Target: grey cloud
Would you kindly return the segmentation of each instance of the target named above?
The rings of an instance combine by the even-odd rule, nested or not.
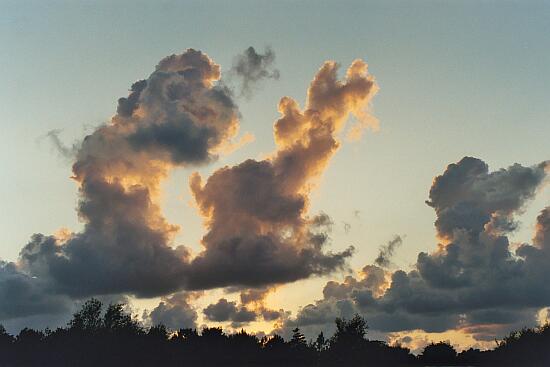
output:
[[[47,282],[40,278],[31,276],[20,271],[15,263],[0,261],[0,320],[7,320],[36,315],[64,315],[71,311],[72,307],[72,303],[68,297],[56,294],[49,286]]]
[[[280,75],[279,70],[275,69],[273,66],[275,59],[275,52],[269,47],[266,48],[263,54],[257,52],[253,47],[249,47],[241,54],[235,57],[231,71],[232,76],[240,81],[240,93],[245,96],[250,97],[253,89],[259,82],[265,79],[279,79]]]
[[[158,223],[159,228],[151,228],[148,221],[150,217],[156,215],[157,207],[151,203],[147,190],[138,187],[128,191],[115,183],[97,182],[87,182],[82,186],[86,199],[79,204],[81,217],[87,221],[84,232],[75,235],[60,245],[59,241],[50,236],[36,236],[21,250],[20,259],[22,266],[27,272],[48,280],[56,291],[76,297],[85,297],[93,295],[130,292],[143,297],[147,297],[165,294],[177,289],[184,274],[186,252],[182,248],[174,250],[166,245],[172,228],[166,223]]]
[[[537,218],[537,229],[533,241],[534,245],[543,250],[550,251],[550,206],[543,209]]]
[[[245,306],[237,307],[236,302],[230,302],[223,298],[214,304],[211,304],[204,309],[203,312],[207,319],[211,321],[220,322],[233,321],[231,322],[244,323],[254,321],[256,320],[256,314],[253,310],[248,310]]]
[[[208,320],[218,322],[231,322],[234,327],[261,319],[268,321],[276,321],[287,314],[282,310],[275,310],[267,308],[263,303],[263,296],[261,299],[256,297],[252,300],[245,297],[245,300],[250,301],[247,303],[244,302],[237,306],[237,302],[229,301],[224,298],[219,299],[216,303],[208,305],[208,306],[202,310]],[[243,294],[241,294],[241,299],[243,298]]]
[[[262,309],[261,311],[261,315],[264,320],[267,321],[274,321],[280,319],[283,315],[285,313],[280,310]]]
[[[196,322],[198,317],[197,313],[194,307],[190,304],[190,300],[193,296],[184,292],[180,292],[168,297],[164,297],[158,305],[150,312],[149,317],[150,320],[153,325],[162,324],[171,329],[190,328],[196,328],[197,326]]]
[[[55,292],[78,298],[93,295],[128,293],[141,297],[164,295],[183,288],[190,256],[184,247],[172,248],[172,240],[179,227],[167,223],[155,201],[161,181],[173,166],[186,166],[207,163],[216,158],[216,150],[236,134],[238,126],[238,109],[224,89],[215,85],[220,76],[220,67],[201,52],[190,49],[179,55],[173,55],[161,60],[156,69],[148,78],[134,83],[128,97],[119,99],[117,113],[108,124],[99,127],[91,134],[85,137],[79,147],[73,167],[74,179],[80,183],[79,217],[85,223],[83,232],[71,234],[70,238],[58,239],[51,236],[36,236],[22,249],[18,266],[27,274],[41,278]]]
[[[446,171],[435,179],[431,190],[429,203],[436,211],[436,229],[446,243],[432,253],[420,253],[414,269],[408,272],[400,270],[391,273],[391,280],[377,294],[375,285],[385,283],[367,281],[370,273],[376,275],[376,271],[362,272],[359,277],[348,276],[343,282],[328,282],[323,292],[324,298],[302,309],[296,317],[286,322],[286,327],[316,324],[319,328],[327,326],[330,318],[343,315],[336,305],[344,300],[350,308],[366,317],[372,329],[388,332],[418,329],[435,332],[459,328],[472,332],[478,340],[485,340],[522,325],[532,325],[536,310],[550,305],[550,287],[547,281],[547,270],[550,265],[550,255],[548,251],[549,209],[545,208],[538,217],[533,245],[523,244],[514,253],[506,235],[516,227],[496,223],[497,218],[511,223],[516,221],[515,216],[535,194],[545,179],[548,162],[531,167],[516,165],[490,173],[484,161],[467,157],[457,163],[449,165]]]
[[[436,227],[440,235],[446,237],[452,237],[454,229],[463,229],[477,233],[481,232],[486,224],[490,222],[491,218],[496,218],[504,223],[508,223],[507,216],[521,209],[526,201],[534,197],[536,188],[539,187],[545,177],[545,168],[549,162],[545,162],[533,167],[524,167],[518,164],[514,164],[508,168],[489,173],[487,164],[480,159],[469,157],[465,157],[456,164],[450,164],[442,175],[436,177],[430,191],[430,200],[426,203],[433,207],[437,213]]]
[[[519,310],[511,310],[496,308],[491,309],[482,309],[473,311],[468,314],[467,321],[472,324],[524,324],[519,327],[525,327],[535,325],[536,321],[534,316],[535,314],[535,309]]]
[[[337,63],[326,62],[310,85],[306,107],[302,110],[290,98],[282,98],[280,108],[282,117],[275,122],[277,150],[272,157],[261,161],[251,160],[215,171],[203,186],[198,175],[192,176],[191,187],[198,206],[207,223],[208,230],[202,241],[203,250],[193,259],[185,246],[174,247],[174,239],[179,227],[166,222],[158,203],[162,182],[174,167],[190,167],[211,162],[238,133],[239,112],[227,88],[219,84],[220,67],[202,52],[190,49],[182,53],[163,58],[149,77],[133,84],[127,97],[119,99],[116,115],[109,122],[96,128],[76,146],[73,176],[79,187],[78,215],[85,227],[82,231],[61,236],[34,235],[21,251],[17,262],[3,265],[1,293],[12,294],[14,283],[19,287],[13,298],[3,298],[2,308],[6,319],[39,313],[57,312],[67,301],[94,296],[127,294],[142,297],[162,296],[183,290],[208,289],[218,287],[264,287],[330,273],[344,268],[354,248],[335,253],[328,250],[331,220],[325,214],[315,215],[308,213],[310,189],[323,173],[340,144],[337,139],[350,114],[356,115],[368,105],[376,90],[376,83],[368,73],[366,63],[355,60],[342,80],[337,79]],[[167,315],[184,306],[181,301],[166,298],[157,311]],[[254,313],[272,320],[278,311],[257,308]],[[233,316],[237,323],[252,316],[242,307]],[[249,54],[261,58],[261,68],[271,65],[273,55]],[[249,66],[253,76],[257,67]]]
[[[327,282],[323,290],[323,294],[325,298],[339,300],[348,298],[354,290],[360,289],[368,291],[371,294],[377,294],[383,292],[387,282],[386,283],[385,271],[380,267],[373,265],[367,265],[362,270],[360,280],[352,276],[346,276],[345,280],[341,283],[334,281]]]
[[[216,322],[226,321],[230,320],[230,318],[236,311],[236,302],[228,302],[227,299],[222,298],[215,304],[211,304],[204,309],[203,312],[207,318],[211,321],[218,321]]]
[[[348,234],[351,230],[351,224],[346,222],[343,222],[343,228],[345,233]]]
[[[138,129],[135,133],[128,137],[131,146],[138,151],[151,149],[155,147],[161,147],[169,151],[171,160],[176,163],[193,163],[208,162],[211,158],[207,148],[210,140],[217,133],[211,128],[196,125],[189,119],[183,117],[179,120],[175,121],[167,121],[163,124],[159,126],[148,126]]]
[[[40,312],[37,314],[14,318],[4,319],[0,322],[11,335],[17,335],[22,329],[27,328],[38,330],[43,330],[47,328],[51,330],[66,326],[72,316],[73,308],[65,312],[50,314]]]
[[[376,265],[383,267],[388,267],[391,263],[391,258],[393,255],[396,248],[402,245],[402,238],[398,235],[397,235],[385,245],[380,247],[379,254],[375,260]]]
[[[255,321],[257,316],[255,312],[242,307],[233,315],[232,320],[235,323],[247,323],[253,321]]]
[[[281,99],[279,110],[283,116],[275,122],[275,136],[277,150],[272,157],[261,161],[248,160],[238,165],[217,170],[204,182],[198,173],[191,178],[190,185],[199,209],[208,226],[208,233],[201,239],[205,249],[193,261],[188,287],[197,289],[233,285],[254,287],[291,282],[317,275],[323,275],[344,268],[346,260],[354,252],[352,247],[336,254],[326,250],[332,221],[325,213],[313,217],[306,212],[311,184],[321,176],[339,146],[336,136],[343,128],[350,114],[357,114],[367,106],[376,90],[376,85],[364,62],[357,60],[348,69],[345,80],[337,80],[337,63],[326,62],[313,80],[309,88],[306,108],[301,111],[295,101],[287,97]]]
[[[147,80],[141,80],[132,84],[130,91],[131,91],[128,97],[122,97],[118,99],[117,114],[126,117],[130,117],[138,106],[140,94],[146,88],[147,84]]]
[[[266,287],[264,288],[255,288],[243,290],[240,294],[240,297],[241,303],[245,304],[256,303],[263,303],[264,300],[267,295],[270,291],[271,289]]]
[[[47,132],[46,137],[50,140],[54,147],[63,158],[73,159],[78,151],[78,146],[76,145],[68,146],[63,143],[59,136],[62,131],[59,129],[55,129]]]

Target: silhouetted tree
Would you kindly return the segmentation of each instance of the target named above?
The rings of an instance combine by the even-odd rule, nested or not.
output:
[[[306,339],[304,335],[300,330],[299,328],[296,328],[292,330],[292,337],[289,343],[292,348],[297,349],[303,349],[307,347],[307,343]]]
[[[81,309],[74,314],[73,317],[69,323],[69,328],[78,331],[82,331],[86,332],[91,333],[98,331],[103,325],[103,321],[101,317],[102,309],[103,305],[98,299],[92,298],[84,303]]]
[[[164,341],[168,339],[168,331],[165,325],[161,324],[156,325],[149,328],[149,329],[147,333],[148,337]]]
[[[274,334],[274,335],[262,338],[261,344],[262,348],[261,359],[264,362],[259,365],[264,364],[276,366],[281,366],[292,365],[292,361],[295,356],[294,351],[287,342],[278,334]]]
[[[14,337],[8,333],[7,332],[5,328],[1,323],[0,325],[0,348],[6,348],[10,347],[14,340]],[[0,349],[0,350],[4,350],[2,349]]]
[[[178,333],[184,341],[190,341],[199,338],[199,335],[196,329],[188,328],[182,328],[184,329],[179,329]]]
[[[470,349],[462,351],[462,352],[457,355],[457,363],[461,365],[471,366],[478,365],[482,362],[483,354],[479,349],[470,348]]]
[[[321,331],[318,335],[314,344],[315,349],[319,352],[323,352],[328,347],[329,341],[324,336],[323,332]]]
[[[14,337],[8,333],[2,324],[0,324],[0,367],[5,363],[11,359],[11,355],[14,350],[13,345],[14,341]]]
[[[20,331],[15,340],[15,355],[20,358],[20,359],[23,364],[34,364],[35,359],[43,354],[45,347],[43,341],[45,336],[43,332],[34,330],[29,328],[25,328]]]
[[[123,304],[110,304],[107,308],[103,317],[103,322],[101,326],[107,330],[113,332],[140,333],[144,331],[142,327],[137,320],[132,318],[131,315],[125,312]]]
[[[260,362],[261,358],[260,354],[261,350],[260,342],[256,336],[248,333],[242,328],[241,331],[234,334],[229,335],[228,338],[229,361],[240,360],[244,364],[256,364]]]
[[[368,326],[366,320],[360,315],[356,314],[352,319],[348,320],[344,318],[336,318],[335,322],[337,329],[333,337],[332,341],[333,343],[346,342],[353,342],[360,341],[364,340],[367,332]]]
[[[331,340],[331,347],[337,348],[354,349],[360,348],[364,343],[368,327],[366,320],[360,315],[356,314],[352,319],[348,320],[344,318],[336,318],[335,322],[336,324],[336,331]]]
[[[420,356],[420,359],[423,363],[431,365],[449,365],[456,364],[456,359],[457,353],[453,346],[451,346],[449,342],[439,342],[437,343],[432,343],[426,346],[423,352]]]
[[[368,327],[366,320],[359,315],[355,315],[352,319],[336,318],[336,332],[330,340],[330,352],[327,356],[331,363],[336,364],[345,364],[349,365],[360,364],[364,359],[366,352],[367,342],[365,338]]]
[[[539,328],[524,329],[511,333],[500,341],[494,351],[483,357],[481,361],[489,363],[498,363],[502,366],[550,366],[550,324],[547,323]]]
[[[269,350],[280,351],[284,349],[285,349],[286,344],[284,340],[280,335],[276,334],[274,334],[274,335],[270,337],[266,337],[263,343],[263,347],[265,350]]]

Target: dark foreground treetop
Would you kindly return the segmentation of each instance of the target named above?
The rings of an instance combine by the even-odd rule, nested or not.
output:
[[[0,366],[215,366],[421,366],[550,366],[550,325],[534,329],[525,329],[511,334],[497,343],[495,350],[483,351],[472,349],[458,353],[449,343],[443,342],[429,344],[419,356],[412,355],[409,349],[396,345],[391,346],[384,342],[368,340],[366,336],[368,327],[366,322],[359,314],[349,320],[336,318],[336,333],[328,340],[322,333],[313,341],[308,342],[298,328],[294,329],[292,338],[286,342],[279,334],[259,339],[243,330],[234,334],[225,334],[221,328],[204,328],[200,333],[193,329],[181,329],[170,333],[162,324],[146,328],[138,321],[125,312],[122,304],[112,304],[105,309],[100,301],[91,298],[64,328],[40,331],[24,328],[16,337],[10,336],[0,324]]]

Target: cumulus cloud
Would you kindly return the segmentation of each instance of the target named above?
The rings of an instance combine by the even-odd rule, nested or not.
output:
[[[246,304],[263,304],[265,300],[269,293],[274,291],[276,288],[263,287],[265,288],[258,288],[246,289],[240,292],[240,299],[241,303]]]
[[[66,149],[53,131],[49,136],[68,154],[74,156],[73,177],[79,188],[78,214],[85,227],[81,232],[51,235],[35,234],[21,251],[17,263],[2,263],[0,294],[6,294],[0,307],[5,318],[61,311],[67,302],[92,296],[113,295],[133,295],[139,297],[165,296],[183,290],[199,290],[220,287],[258,288],[324,274],[343,268],[352,253],[352,247],[336,254],[327,250],[331,220],[326,214],[312,215],[308,213],[309,193],[339,146],[338,136],[350,114],[360,115],[376,91],[376,85],[363,62],[358,60],[351,64],[343,81],[336,77],[337,64],[326,62],[310,85],[306,109],[300,110],[296,102],[286,96],[279,105],[282,116],[275,124],[278,149],[264,161],[248,160],[236,166],[219,169],[203,184],[198,174],[191,177],[191,189],[209,230],[201,242],[205,249],[194,258],[186,247],[174,245],[174,237],[180,228],[164,219],[159,206],[160,184],[176,167],[195,167],[213,162],[222,153],[238,144],[239,111],[228,88],[220,82],[220,67],[202,52],[190,49],[182,53],[162,59],[150,76],[133,84],[127,97],[119,98],[116,113],[108,123],[98,127],[78,144]],[[250,83],[276,75],[271,69],[275,54],[268,49],[264,55],[250,48],[237,64],[240,75]],[[150,316],[152,320],[187,321],[194,317],[187,298],[177,295],[163,299]],[[277,319],[278,311],[255,307],[254,313],[268,319]],[[246,313],[237,312],[233,318],[246,320]]]
[[[0,320],[5,320],[40,314],[57,315],[66,313],[71,310],[71,303],[68,297],[54,293],[47,283],[42,280],[24,273],[19,270],[17,264],[10,262],[0,261]]]
[[[22,249],[20,259],[21,267],[28,273],[46,281],[58,292],[76,297],[127,292],[142,297],[162,295],[181,288],[189,255],[184,247],[172,248],[171,244],[178,227],[170,224],[165,220],[156,201],[161,180],[165,178],[170,169],[179,166],[191,166],[207,163],[216,158],[217,150],[238,132],[238,110],[229,93],[214,83],[220,78],[220,67],[200,51],[189,49],[183,53],[163,58],[149,77],[133,84],[128,98],[119,98],[117,112],[109,124],[100,127],[82,140],[73,167],[73,178],[79,183],[80,197],[78,208],[79,216],[85,225],[82,233],[75,233],[64,241],[51,236],[37,235]]]
[[[325,252],[328,236],[328,229],[332,223],[326,214],[314,216],[308,214],[309,194],[340,145],[337,138],[350,114],[357,115],[365,109],[377,88],[374,80],[367,72],[367,65],[360,59],[351,64],[343,81],[337,79],[337,63],[327,61],[320,69],[308,89],[306,107],[301,111],[296,101],[288,97],[282,98],[279,104],[280,117],[275,124],[275,138],[278,148],[269,158],[259,161],[250,159],[238,165],[217,170],[204,182],[199,174],[192,175],[190,182],[192,191],[209,232],[201,240],[205,249],[192,262],[193,271],[188,287],[200,289],[232,285],[255,287],[290,282],[316,275],[322,275],[343,268],[346,260],[352,254],[353,248],[337,253]]]
[[[543,209],[537,218],[536,232],[534,237],[533,242],[535,246],[542,250],[549,251],[550,249],[550,206]]]
[[[449,165],[444,174],[436,177],[430,191],[430,200],[426,202],[436,210],[437,219],[435,223],[438,234],[441,238],[453,239],[455,230],[465,229],[470,232],[478,233],[484,230],[486,225],[490,223],[492,232],[501,230],[505,233],[514,229],[516,225],[512,218],[513,214],[522,208],[523,204],[534,196],[536,188],[540,185],[545,176],[545,170],[546,162],[534,167],[526,167],[516,164],[508,168],[489,173],[487,164],[479,159],[465,156],[459,163]]]
[[[230,73],[232,79],[238,79],[240,86],[240,94],[246,97],[250,97],[255,86],[264,79],[279,79],[281,73],[273,65],[276,57],[275,52],[269,47],[266,48],[263,54],[257,52],[255,48],[251,46],[246,49],[243,53],[236,56],[233,63]]]
[[[247,323],[256,320],[257,314],[252,310],[250,310],[244,306],[237,307],[236,302],[231,302],[224,298],[221,298],[217,303],[211,304],[204,309],[203,312],[207,319],[211,321],[220,322],[230,321],[234,323]]]
[[[231,322],[233,327],[238,327],[244,324],[259,320],[270,321],[276,321],[288,314],[283,310],[276,310],[266,307],[264,301],[266,294],[271,290],[252,290],[252,292],[247,291],[241,293],[241,305],[234,301],[229,301],[224,298],[219,299],[216,303],[211,304],[204,308],[203,312],[207,320],[217,322]]]
[[[250,159],[236,165],[219,168],[204,180],[197,172],[190,177],[190,188],[207,230],[201,241],[202,250],[194,257],[187,248],[173,243],[179,227],[167,222],[159,207],[160,185],[173,168],[206,165],[249,138],[238,140],[239,111],[228,88],[220,82],[220,67],[202,52],[191,49],[162,59],[150,76],[131,85],[128,96],[120,98],[113,118],[70,148],[62,144],[55,130],[48,135],[64,155],[74,157],[73,177],[79,188],[78,214],[85,227],[79,233],[35,234],[22,249],[16,262],[0,262],[0,320],[21,320],[47,314],[60,320],[71,311],[73,301],[91,296],[120,297],[129,294],[139,297],[165,296],[147,316],[152,323],[163,323],[170,327],[196,327],[197,314],[190,291],[224,287],[241,290],[240,303],[223,298],[202,310],[208,320],[239,325],[262,319],[266,321],[284,320],[282,331],[290,327],[327,328],[336,317],[349,317],[358,312],[366,316],[372,329],[384,332],[466,330],[482,342],[509,328],[535,321],[537,311],[550,305],[550,284],[546,273],[550,263],[550,206],[543,209],[538,217],[532,244],[520,244],[514,251],[507,238],[518,226],[517,216],[545,181],[550,165],[549,161],[528,168],[518,164],[491,172],[484,161],[470,156],[450,165],[434,180],[426,203],[435,210],[438,243],[433,253],[420,252],[411,271],[388,271],[392,255],[402,241],[398,236],[382,247],[374,263],[340,282],[328,281],[323,290],[323,298],[302,308],[294,319],[286,311],[267,308],[265,296],[278,285],[345,269],[354,247],[335,253],[328,249],[333,222],[327,214],[310,213],[310,196],[341,144],[339,139],[351,115],[356,120],[350,130],[354,136],[373,123],[367,108],[379,88],[362,60],[355,60],[340,79],[336,62],[326,61],[310,83],[304,108],[290,97],[283,97],[277,106],[281,116],[274,124],[275,151],[263,160]],[[232,72],[242,80],[243,94],[262,79],[279,77],[273,66],[275,54],[268,48],[263,55],[250,48],[236,59]]]
[[[149,313],[148,318],[151,324],[155,325],[162,324],[171,329],[190,328],[196,328],[197,326],[196,322],[198,317],[197,312],[190,302],[201,295],[187,292],[180,292],[168,297],[163,297],[159,304]]]
[[[421,330],[427,332],[441,332],[451,329],[470,330],[476,339],[482,341],[515,327],[534,324],[537,310],[550,304],[550,290],[546,275],[550,262],[548,254],[549,209],[545,208],[538,217],[533,245],[523,244],[515,251],[511,248],[507,235],[517,227],[516,216],[544,183],[549,163],[545,162],[529,168],[516,164],[506,169],[490,172],[484,162],[476,158],[466,157],[459,162],[449,165],[443,174],[436,177],[431,188],[428,204],[434,208],[437,216],[435,223],[438,236],[442,241],[433,253],[420,253],[413,270],[407,272],[400,270],[390,273],[372,264],[358,276],[349,276],[342,282],[328,281],[323,292],[323,299],[303,308],[295,319],[288,321],[288,327],[305,324],[321,327],[335,317],[355,312],[365,315],[372,329],[387,332],[407,330]]]

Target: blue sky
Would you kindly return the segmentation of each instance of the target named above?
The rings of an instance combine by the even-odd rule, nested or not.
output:
[[[350,264],[356,269],[373,260],[380,246],[397,234],[406,235],[394,261],[403,269],[415,262],[417,252],[435,249],[434,211],[424,203],[434,176],[441,174],[447,165],[467,155],[483,158],[493,170],[516,163],[530,166],[550,157],[550,74],[547,69],[550,64],[550,2],[534,1],[153,1],[0,1],[0,156],[4,179],[0,183],[0,231],[3,235],[0,259],[13,260],[33,232],[52,233],[64,226],[76,231],[81,226],[75,213],[77,194],[75,183],[69,180],[71,164],[54,150],[44,134],[53,129],[61,129],[61,139],[70,144],[115,114],[117,98],[125,96],[131,83],[149,75],[160,58],[190,47],[202,50],[227,71],[235,55],[249,46],[274,48],[281,79],[264,83],[250,100],[240,99],[241,131],[253,133],[256,141],[200,171],[207,175],[222,166],[264,156],[274,149],[272,130],[278,115],[276,107],[281,96],[290,95],[303,104],[308,84],[324,60],[334,60],[346,67],[354,58],[364,58],[381,89],[373,101],[372,111],[381,123],[379,132],[367,132],[359,142],[346,143],[332,162],[312,200],[312,212],[324,211],[334,219],[333,248],[342,249],[352,243],[358,250]],[[191,199],[187,183],[191,169],[174,172],[166,184],[161,204],[169,221],[184,226],[177,240],[197,250],[203,231],[200,217],[188,203]],[[280,302],[291,309],[318,298],[325,280],[314,279],[290,286]],[[512,238],[518,241],[530,241],[537,212],[550,202],[550,192],[546,187],[525,210],[523,226]],[[352,225],[349,233],[344,232],[343,221]]]

